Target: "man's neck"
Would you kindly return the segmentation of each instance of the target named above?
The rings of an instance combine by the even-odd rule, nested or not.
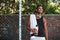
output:
[[[38,14],[36,15],[42,16],[42,14]]]
[[[41,18],[43,16],[41,14],[37,14],[37,18]]]

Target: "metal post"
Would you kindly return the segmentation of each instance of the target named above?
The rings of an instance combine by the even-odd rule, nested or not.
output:
[[[19,40],[21,40],[21,12],[22,14],[21,10],[22,6],[22,2],[23,1],[19,0]]]

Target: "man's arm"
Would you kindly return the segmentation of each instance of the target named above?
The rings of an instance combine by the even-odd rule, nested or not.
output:
[[[37,30],[35,29],[30,29],[30,19],[29,17],[27,23],[26,27],[29,32],[37,33]]]
[[[46,24],[46,20],[47,19],[43,18],[44,25],[45,35],[46,40],[48,40],[48,32]]]
[[[29,32],[31,31],[30,26],[30,19],[29,17],[27,23],[26,27]]]

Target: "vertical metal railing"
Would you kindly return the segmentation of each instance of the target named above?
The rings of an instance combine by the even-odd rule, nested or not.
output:
[[[19,0],[19,40],[21,40],[21,14],[22,2],[23,1]]]

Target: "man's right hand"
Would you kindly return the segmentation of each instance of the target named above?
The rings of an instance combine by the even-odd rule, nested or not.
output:
[[[31,32],[36,33],[38,33],[38,30],[36,29],[31,29]]]

